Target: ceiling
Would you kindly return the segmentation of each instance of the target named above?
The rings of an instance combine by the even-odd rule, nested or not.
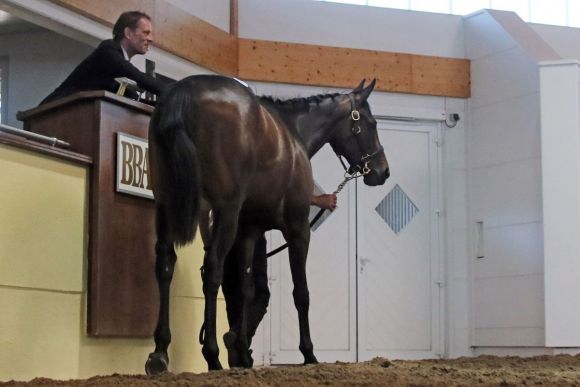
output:
[[[44,28],[28,22],[18,18],[4,11],[0,10],[0,35],[27,32],[41,30]]]

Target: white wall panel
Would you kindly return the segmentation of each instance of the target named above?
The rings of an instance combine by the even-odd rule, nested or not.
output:
[[[470,312],[471,308],[471,301],[470,297],[471,293],[471,284],[469,279],[454,279],[449,282],[450,303],[448,302],[447,315],[448,313],[448,326],[446,330],[446,336],[448,336],[446,344],[446,355],[452,358],[462,356],[468,356],[472,355],[470,342],[471,326],[472,321]],[[465,261],[466,256],[462,256]]]
[[[575,28],[551,25],[535,24],[529,24],[562,58],[571,59],[580,59],[580,39],[580,28]]]
[[[229,31],[230,23],[230,0],[197,0],[193,1],[189,0],[167,0],[168,2],[201,19],[225,31]]]
[[[465,113],[460,115],[460,119],[456,126],[452,128],[443,125],[443,139],[445,148],[444,153],[444,158],[443,162],[450,168],[457,169],[465,169],[466,165],[467,155],[466,141],[467,119]],[[466,108],[464,100],[461,104],[454,105],[447,102],[446,110],[448,113],[459,112],[465,112]]]
[[[534,275],[510,276],[479,279],[474,280],[474,300],[475,328],[531,328],[544,327],[544,317],[543,304],[536,301],[543,299],[543,274]]]
[[[239,0],[239,36],[245,38],[367,49],[459,58],[464,58],[463,24],[461,16],[399,10],[376,7],[365,7],[343,4],[305,0]]]
[[[470,105],[475,108],[505,101],[504,100],[524,96],[538,91],[538,74],[537,65],[527,57],[525,51],[518,47],[514,47],[473,61],[471,63],[472,96],[470,101]]]
[[[543,223],[528,223],[508,226],[484,229],[484,245],[483,249],[484,257],[476,259],[474,265],[475,278],[480,279],[493,277],[525,275],[530,274],[543,274]]]
[[[470,278],[471,274],[470,259],[471,256],[469,242],[469,234],[470,230],[465,227],[454,226],[447,229],[449,236],[447,248],[447,254],[448,258],[447,263],[449,266],[448,275],[449,281],[462,281]],[[468,304],[463,304],[462,308],[466,308],[465,313],[469,308]]]
[[[472,167],[477,168],[504,163],[515,160],[521,160],[540,157],[540,149],[539,94],[534,93],[517,98],[506,100],[499,104],[487,105],[472,109],[472,124],[470,129],[473,146],[471,150],[470,158]]]
[[[468,279],[461,279],[453,282],[453,291],[455,295],[455,302],[450,305],[451,307],[450,319],[454,322],[454,329],[466,329],[470,327],[471,321],[469,313],[467,313],[463,306],[470,303],[470,293],[471,285]],[[459,335],[455,334],[455,338]]]
[[[537,33],[514,12],[508,12],[496,10],[488,10],[489,14],[494,18],[505,32],[509,34],[526,53],[526,55],[535,62],[546,60],[552,60],[559,59],[559,56],[554,49],[547,44]]]
[[[495,327],[491,328],[477,328],[474,330],[473,345],[476,347],[474,351],[476,356],[484,354],[499,356],[532,356],[540,354],[545,354],[545,352],[538,353],[539,350],[534,347],[542,347],[545,345],[543,337],[544,335],[544,329],[540,327],[535,327],[531,328],[525,327],[516,327],[512,328],[500,327]],[[527,349],[531,347],[534,349]]]
[[[473,245],[478,239],[475,234],[476,222],[483,221],[483,259],[475,259],[476,246],[472,245],[473,295],[474,320],[473,346],[536,346],[544,344],[544,327],[542,219],[542,183],[540,147],[538,58],[558,56],[544,40],[514,13],[502,11],[482,11],[465,18],[466,43],[468,56],[471,60],[472,97],[469,102],[468,163],[470,167],[470,221]]]
[[[472,170],[472,203],[472,218],[476,221],[484,221],[484,227],[494,227],[542,221],[542,213],[541,178],[540,174],[541,164],[540,159],[530,159],[481,168]]]
[[[468,40],[466,38],[466,57],[473,60],[502,51],[518,46],[516,42],[504,29],[500,28],[499,24],[494,18],[490,17],[488,11],[480,11],[465,17],[465,34]]]
[[[579,93],[580,69],[578,61],[562,61],[541,64],[542,155],[543,189],[544,193],[545,255],[546,343],[550,346],[580,346],[580,331],[574,321],[580,320],[580,304],[574,301],[574,296],[580,293],[580,266],[577,261],[580,256],[580,101]]]

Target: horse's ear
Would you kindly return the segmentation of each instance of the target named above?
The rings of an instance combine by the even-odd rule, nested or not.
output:
[[[362,79],[358,86],[356,86],[353,90],[353,92],[359,92],[363,89],[365,81],[365,79]]]
[[[370,94],[373,90],[375,86],[376,82],[376,78],[372,80],[372,81],[369,85],[360,92],[360,96],[362,101],[366,101]]]

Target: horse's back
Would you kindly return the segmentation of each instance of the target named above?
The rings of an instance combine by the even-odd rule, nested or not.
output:
[[[195,75],[183,79],[172,86],[160,101],[159,109],[182,109],[181,114],[194,123],[190,125],[189,134],[197,150],[204,196],[214,207],[238,200],[244,209],[260,212],[264,218],[280,218],[285,206],[307,203],[312,192],[310,164],[307,156],[298,139],[274,111],[263,106],[248,86],[235,79],[216,75]],[[171,100],[183,101],[177,104]]]

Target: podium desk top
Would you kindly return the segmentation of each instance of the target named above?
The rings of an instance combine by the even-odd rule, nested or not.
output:
[[[99,99],[131,109],[139,111],[147,115],[151,115],[154,109],[152,106],[103,90],[99,90],[95,91],[85,91],[76,93],[24,111],[19,111],[16,116],[18,120],[25,121],[58,108],[88,100]]]

